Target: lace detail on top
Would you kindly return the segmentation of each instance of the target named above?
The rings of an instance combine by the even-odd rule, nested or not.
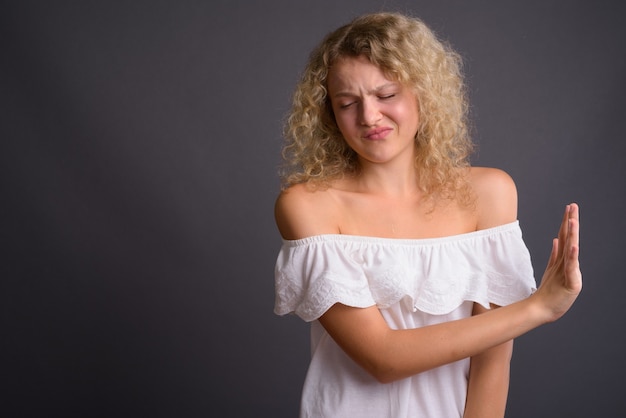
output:
[[[529,252],[523,241],[519,221],[497,227],[448,237],[425,239],[398,239],[343,235],[319,235],[297,240],[284,240],[276,261],[275,272],[275,314],[295,313],[306,321],[316,320],[336,302],[350,306],[363,308],[375,305],[383,310],[399,302],[413,311],[418,310],[434,315],[450,313],[465,301],[477,302],[486,307],[491,303],[504,306],[529,296],[536,288]]]

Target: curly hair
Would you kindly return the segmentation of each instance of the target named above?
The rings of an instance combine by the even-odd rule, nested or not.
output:
[[[285,122],[284,131],[285,144],[282,151],[284,162],[281,178],[283,187],[305,182],[317,186],[328,186],[329,182],[348,173],[356,173],[359,168],[358,156],[346,143],[336,123],[327,92],[327,79],[330,67],[338,58],[365,56],[382,70],[386,77],[409,86],[416,94],[420,113],[418,132],[415,139],[417,148],[416,166],[419,184],[425,195],[455,198],[461,190],[461,197],[470,198],[461,168],[469,168],[469,157],[473,149],[467,122],[468,108],[465,87],[461,71],[462,63],[459,55],[443,42],[419,19],[396,13],[376,13],[362,16],[328,34],[313,51],[293,95],[292,109]]]

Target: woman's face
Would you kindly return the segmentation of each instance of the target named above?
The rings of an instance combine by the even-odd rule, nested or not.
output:
[[[419,115],[417,98],[411,89],[400,83],[387,78],[379,67],[373,64],[364,56],[340,58],[331,68],[328,77],[328,91],[337,124],[346,142],[359,156],[362,162],[385,163],[405,158],[413,161],[415,149],[415,139],[419,122]]]

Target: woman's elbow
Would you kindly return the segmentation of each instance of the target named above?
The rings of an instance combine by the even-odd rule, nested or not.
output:
[[[370,368],[365,370],[380,383],[383,384],[387,384],[399,380],[404,377],[399,375],[394,369],[382,367],[378,367],[374,368]]]
[[[377,359],[373,359],[365,364],[362,364],[363,368],[375,379],[380,383],[385,384],[389,383],[409,377],[411,375],[419,373],[419,371],[410,372],[404,369],[394,362],[395,359],[379,358]]]

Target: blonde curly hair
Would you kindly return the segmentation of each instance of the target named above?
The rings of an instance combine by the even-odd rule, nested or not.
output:
[[[284,189],[296,183],[307,183],[314,186],[328,186],[329,182],[348,173],[356,173],[359,168],[357,155],[346,143],[336,123],[327,92],[327,79],[330,67],[338,58],[364,56],[383,71],[387,77],[411,87],[417,95],[420,112],[418,132],[415,139],[418,151],[415,164],[420,186],[426,196],[469,199],[469,190],[461,168],[469,168],[469,157],[473,149],[467,122],[468,107],[461,69],[462,63],[459,55],[437,37],[421,20],[397,13],[376,13],[362,16],[328,34],[312,53],[293,95],[292,108],[284,127],[285,144],[282,151],[284,162],[281,178]]]

